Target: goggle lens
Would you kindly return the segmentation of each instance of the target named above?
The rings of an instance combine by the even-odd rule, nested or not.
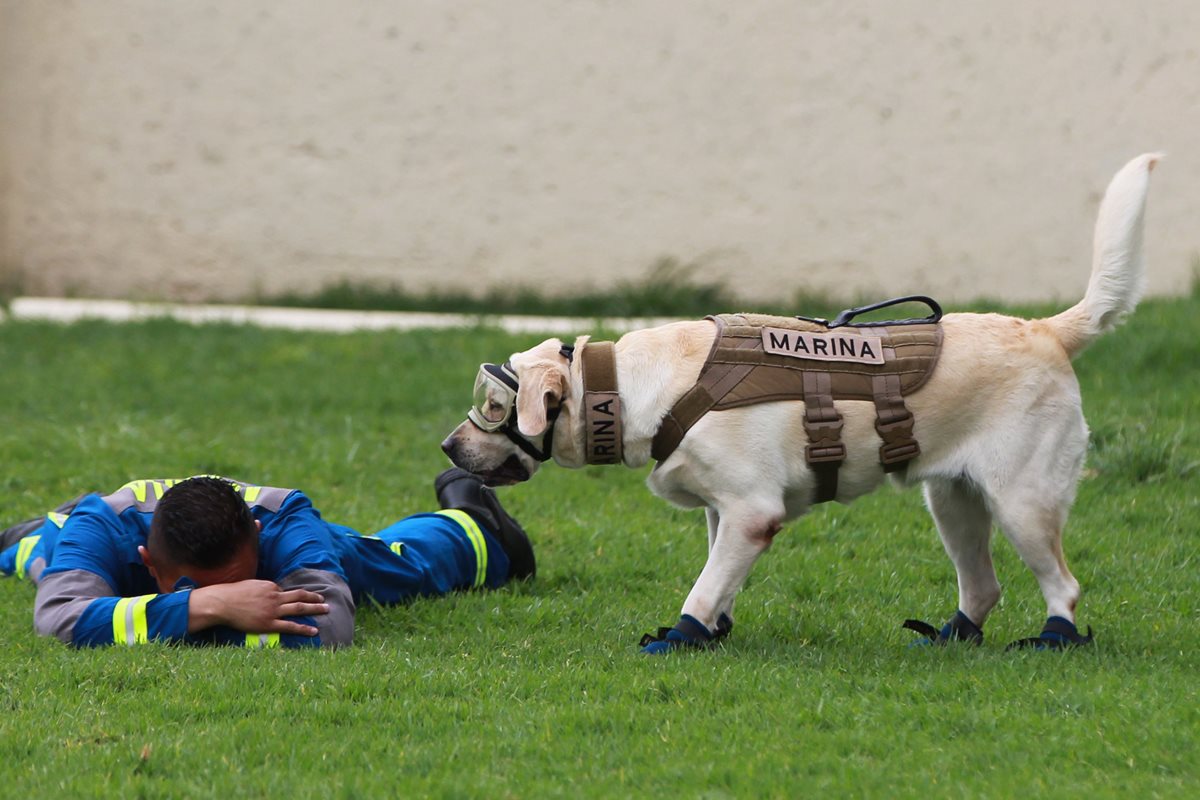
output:
[[[480,366],[473,392],[473,402],[470,417],[474,423],[482,429],[489,432],[499,430],[511,417],[515,404],[517,391],[492,373],[503,369],[495,365],[485,364]],[[515,384],[515,375],[512,379]]]

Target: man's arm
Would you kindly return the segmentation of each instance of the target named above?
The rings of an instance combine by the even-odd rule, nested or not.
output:
[[[321,643],[313,616],[326,614],[327,606],[316,593],[301,589],[285,591],[268,581],[246,581],[172,593],[123,598],[116,595],[104,579],[83,569],[47,575],[39,585],[34,616],[35,631],[41,635],[52,635],[69,644],[82,647],[112,644],[138,644],[151,641],[180,642],[209,642],[248,645],[314,646]]]
[[[73,644],[75,624],[92,603],[98,598],[115,594],[106,581],[96,574],[83,570],[74,570],[46,576],[39,582],[34,611],[34,627],[37,634],[45,636],[54,636],[64,643]]]
[[[188,633],[194,633],[220,624],[248,633],[273,633],[312,636],[318,635],[318,625],[309,624],[301,619],[288,619],[288,617],[308,618],[328,615],[330,607],[319,593],[303,588],[285,589],[271,581],[259,580],[249,580],[233,583],[212,585],[192,590],[189,604]]]
[[[187,634],[189,592],[166,594],[149,594],[136,597],[120,597],[104,578],[90,571],[76,569],[44,575],[38,586],[34,615],[34,626],[37,634],[54,636],[66,643],[82,647],[119,643],[136,644],[155,640],[182,641]]]
[[[260,573],[270,577],[284,590],[304,589],[321,595],[329,609],[327,613],[314,619],[323,646],[342,646],[351,644],[353,639],[355,604],[330,526],[320,516],[303,493],[296,491],[290,495],[278,512],[262,515],[263,528],[260,540]]]
[[[345,580],[340,576],[328,571],[313,569],[299,569],[290,573],[279,581],[279,589],[305,592],[322,596],[327,612],[315,618],[316,626],[321,644],[332,647],[349,645],[353,642],[355,605],[350,589]]]

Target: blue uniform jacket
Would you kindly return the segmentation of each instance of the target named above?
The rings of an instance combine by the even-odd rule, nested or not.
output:
[[[297,620],[318,627],[318,637],[246,633],[218,626],[195,634],[188,634],[188,606],[191,588],[160,595],[137,550],[146,543],[154,507],[174,480],[132,481],[110,496],[87,495],[71,512],[59,530],[54,524],[45,525],[38,547],[46,565],[39,576],[34,628],[78,646],[160,641],[236,643],[252,646],[308,646],[350,642],[353,630],[353,602],[334,542],[334,532],[302,492],[233,482],[261,524],[257,578],[274,581],[284,589],[305,588],[321,593],[332,608],[329,615]]]
[[[441,594],[455,589],[504,583],[508,562],[493,540],[460,512],[412,515],[379,535],[366,538],[349,528],[324,521],[305,494],[297,490],[258,486],[230,480],[261,525],[257,578],[273,581],[284,589],[303,588],[320,593],[330,608],[329,614],[296,620],[319,628],[317,637],[273,634],[249,634],[220,626],[188,634],[189,588],[161,595],[137,549],[145,545],[154,508],[166,490],[178,480],[134,480],[109,496],[87,495],[67,516],[50,514],[28,562],[40,562],[34,624],[38,632],[78,646],[156,641],[293,647],[347,644],[352,640],[355,603],[369,596],[381,603],[393,603],[418,595]],[[403,529],[408,535],[387,535]]]

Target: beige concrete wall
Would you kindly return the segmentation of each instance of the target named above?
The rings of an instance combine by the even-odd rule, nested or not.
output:
[[[1086,284],[1093,217],[1103,186],[1125,159],[1152,148],[1169,152],[1155,176],[1148,226],[1152,292],[1185,290],[1200,246],[1196,209],[1200,194],[1200,4],[1192,2],[873,2],[754,0],[715,2],[485,0],[480,2],[163,2],[159,0],[0,0],[0,266],[29,292],[140,298],[234,298],[289,287],[305,291],[342,278],[423,288],[514,282],[568,289],[639,276],[660,256],[698,262],[698,278],[727,280],[747,297],[786,296],[801,288],[875,296],[919,289],[945,297],[1076,298]]]

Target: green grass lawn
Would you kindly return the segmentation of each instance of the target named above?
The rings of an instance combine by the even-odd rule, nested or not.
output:
[[[910,615],[939,622],[955,610],[955,577],[918,493],[886,489],[849,507],[824,507],[784,529],[739,596],[737,630],[718,651],[648,659],[636,653],[639,634],[673,621],[706,556],[703,515],[669,508],[641,486],[645,474],[612,467],[570,471],[548,465],[532,482],[500,493],[537,542],[540,572],[530,585],[358,612],[357,646],[333,653],[144,647],[79,652],[31,633],[32,585],[0,580],[0,795],[12,797],[380,797],[384,796],[607,797],[658,794],[689,797],[1200,797],[1200,427],[1200,298],[1146,302],[1124,328],[1104,339],[1077,362],[1094,443],[1064,545],[1083,590],[1079,621],[1096,629],[1093,648],[1067,653],[1004,652],[1003,644],[1039,631],[1045,610],[1035,582],[1000,536],[994,549],[1006,596],[989,621],[983,648],[910,649],[900,622]],[[131,326],[0,324],[0,513],[5,524],[39,513],[83,489],[113,490],[131,478],[211,472],[308,491],[327,518],[367,531],[433,505],[432,478],[446,463],[436,444],[465,414],[475,368],[538,340],[483,331],[331,336],[155,322]]]

